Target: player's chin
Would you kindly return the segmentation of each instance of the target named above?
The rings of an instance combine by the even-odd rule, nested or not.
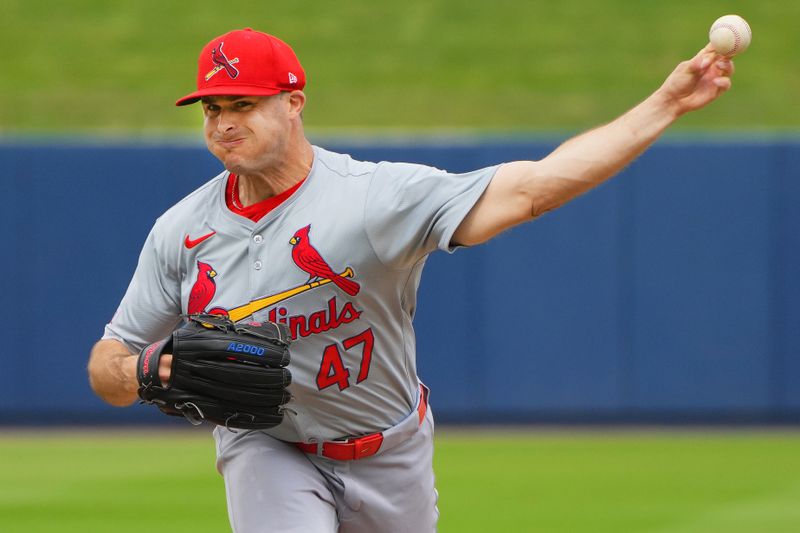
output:
[[[228,154],[228,156],[220,159],[226,169],[233,174],[242,175],[247,175],[258,171],[262,168],[259,164],[259,160],[250,157]]]
[[[228,149],[215,146],[213,150],[211,150],[214,156],[218,158],[229,171],[232,167],[236,167],[240,166],[246,162],[246,158],[239,150],[227,148]]]

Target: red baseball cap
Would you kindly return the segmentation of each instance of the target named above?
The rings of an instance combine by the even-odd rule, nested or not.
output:
[[[306,81],[305,73],[294,52],[288,44],[271,35],[247,28],[242,30],[235,30],[213,39],[202,50],[198,61],[197,90],[176,101],[177,106],[192,104],[204,96],[218,95],[261,96],[273,95],[285,91],[300,90],[304,88]]]

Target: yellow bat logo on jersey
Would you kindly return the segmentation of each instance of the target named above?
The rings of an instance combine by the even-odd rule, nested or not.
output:
[[[327,277],[319,280],[305,284],[271,295],[250,302],[246,304],[226,311],[227,316],[235,322],[241,320],[270,306],[274,305],[292,297],[318,287],[331,283],[333,281]],[[353,270],[349,267],[338,276],[348,278],[352,278],[354,274]],[[215,309],[209,312],[214,313]]]
[[[340,310],[335,296],[329,300],[326,308],[312,313],[307,317],[303,315],[287,316],[288,310],[284,307],[273,308],[269,314],[268,320],[272,322],[279,322],[288,325],[293,338],[304,337],[314,334],[335,329],[344,324],[352,322],[361,316],[361,311],[357,310],[351,301],[346,301]],[[208,313],[226,316],[235,322],[239,321],[269,307],[277,304],[292,297],[318,287],[331,283],[331,279],[325,278],[276,293],[228,310],[218,307],[212,308]],[[340,276],[347,278],[353,278],[353,270],[348,267]]]

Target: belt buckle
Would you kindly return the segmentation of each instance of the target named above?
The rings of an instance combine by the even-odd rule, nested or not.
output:
[[[358,459],[374,455],[379,449],[383,441],[383,437],[382,433],[377,433],[353,440],[352,443],[354,446],[354,459]]]

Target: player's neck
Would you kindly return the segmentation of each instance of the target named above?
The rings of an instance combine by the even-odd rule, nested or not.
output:
[[[279,167],[270,168],[260,172],[253,172],[241,173],[237,175],[236,185],[239,200],[244,207],[257,203],[286,191],[308,176],[313,163],[313,149],[309,141],[304,141],[295,155],[286,158]]]

